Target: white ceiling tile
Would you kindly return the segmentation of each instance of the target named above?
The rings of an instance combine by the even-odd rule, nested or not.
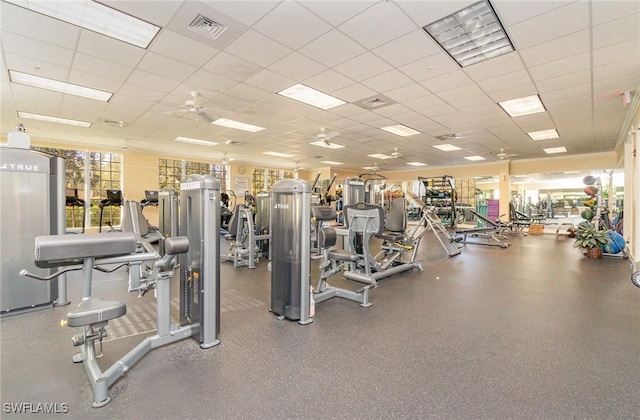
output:
[[[2,30],[10,32],[47,43],[56,45],[60,47],[68,48],[76,44],[80,32],[80,28],[57,19],[52,19],[42,14],[8,3],[2,2],[2,13],[0,13],[0,26]]]
[[[73,115],[75,119],[82,120],[80,121],[96,122],[106,107],[107,103],[96,101],[94,101],[84,98],[75,97],[71,95],[66,95],[60,107],[60,115]]]
[[[489,95],[496,103],[512,99],[533,95],[539,93],[534,84],[526,84],[524,85],[518,86],[491,93]]]
[[[428,79],[436,77],[454,71],[461,69],[448,54],[444,52],[441,52],[398,68],[398,69],[414,80],[419,82]]]
[[[404,0],[396,0],[396,2],[418,26],[422,27],[454,13],[477,2],[476,0],[439,1],[426,1]]]
[[[528,72],[524,70],[521,70],[506,74],[493,78],[483,80],[477,83],[484,91],[490,93],[526,84],[532,82]]]
[[[291,48],[296,49],[308,43],[327,31],[331,29],[331,26],[295,2],[281,2],[265,16],[253,26],[253,29]]]
[[[149,51],[159,54],[192,66],[200,67],[220,51],[204,44],[196,44],[188,38],[171,30],[163,29],[152,43],[149,49]],[[185,45],[192,45],[194,48],[185,48]]]
[[[350,58],[365,52],[366,50],[344,34],[337,30],[332,30],[299,49],[299,52],[322,64],[329,67],[333,67],[348,60]],[[338,48],[335,46],[341,46]]]
[[[350,85],[343,88],[332,91],[332,95],[337,97],[347,102],[354,102],[367,97],[373,96],[376,92],[369,88],[361,84],[357,83],[354,83]]]
[[[517,51],[534,45],[548,41],[586,29],[589,24],[589,3],[584,1],[574,1],[565,6],[550,11],[514,25],[509,26],[508,31],[510,37]]]
[[[76,70],[88,73],[95,73],[96,75],[120,81],[125,81],[134,69],[131,67],[125,66],[112,62],[78,52],[75,54],[72,67]]]
[[[69,67],[65,66],[61,66],[45,62],[37,58],[25,57],[5,52],[6,64],[8,69],[24,72],[30,74],[36,74],[40,76],[62,81],[66,81],[69,71]],[[9,72],[5,72],[7,77]]]
[[[630,74],[635,75],[640,75],[640,59],[634,58],[625,60],[617,60],[607,65],[599,66],[593,68],[593,80],[597,81]]]
[[[376,48],[373,51],[376,55],[392,65],[398,67],[421,59],[437,53],[441,51],[441,47],[436,44],[433,40],[424,30],[420,28]]]
[[[592,8],[593,24],[597,25],[614,20],[634,15],[640,13],[640,2],[636,1],[622,0],[608,0],[604,1],[592,1]]]
[[[174,80],[182,81],[194,73],[197,68],[193,66],[163,56],[149,51],[142,59],[138,65],[138,69]]]
[[[360,44],[371,49],[381,45],[401,36],[418,28],[415,23],[411,21],[397,5],[391,2],[378,2],[377,4],[355,16],[339,26],[340,30]],[[385,30],[381,30],[381,23],[385,23],[382,27]]]
[[[593,66],[595,67],[609,64],[623,57],[627,59],[636,58],[640,57],[640,40],[636,39],[593,50]]]
[[[293,52],[270,66],[269,69],[275,72],[297,81],[302,81],[327,69],[326,67],[311,59],[296,52]]]
[[[226,53],[227,52],[222,52],[209,60],[203,67],[205,70],[231,78],[238,81],[242,81],[255,74],[260,71],[262,67]]]
[[[532,77],[536,81],[543,80],[583,70],[589,69],[591,65],[591,55],[587,52],[567,57],[562,59],[549,62],[536,66],[529,67],[529,71]]]
[[[198,90],[203,89],[219,93],[221,93],[226,90],[237,84],[237,81],[201,69],[197,71],[185,80],[185,83],[192,85],[197,86]]]
[[[575,86],[583,84],[591,84],[591,74],[590,70],[584,70],[573,73],[535,82],[540,93],[556,90],[571,86]]]
[[[640,13],[635,13],[635,14],[609,22],[594,27],[592,32],[593,42],[593,48],[601,48],[607,46],[634,39],[637,41],[640,35]]]
[[[270,93],[274,94],[282,90],[295,84],[296,81],[267,69],[261,71],[246,79],[245,83],[270,92]]]
[[[461,70],[452,72],[446,73],[420,82],[420,84],[435,93],[441,92],[456,87],[467,85],[474,82]]]
[[[525,67],[519,55],[515,52],[512,52],[466,67],[462,70],[474,80],[479,81],[496,77],[505,74],[525,69]]]
[[[460,86],[437,93],[440,98],[446,102],[451,103],[455,103],[472,98],[480,96],[486,97],[485,93],[481,88],[474,84],[468,84],[466,85]]]
[[[136,85],[156,90],[162,92],[169,92],[175,88],[179,83],[179,82],[160,76],[136,69],[132,73],[127,82]]]
[[[257,88],[253,86],[249,85],[245,83],[240,83],[223,92],[227,95],[241,99],[250,102],[258,101],[272,94],[272,92]]]
[[[331,24],[337,26],[352,17],[375,4],[377,1],[366,0],[345,2],[306,0],[300,3],[301,5],[310,10],[315,14]]]
[[[429,96],[424,96],[416,99],[404,101],[404,105],[412,109],[420,111],[426,109],[436,106],[444,104],[444,101],[436,95],[427,95]]]
[[[397,115],[403,114],[412,111],[405,106],[401,104],[393,104],[386,106],[377,108],[373,110],[373,112],[386,117],[391,118]]]
[[[138,98],[144,100],[154,101],[158,101],[162,99],[167,93],[167,92],[160,91],[132,84],[127,82],[123,84],[117,92],[116,95],[121,94],[128,97],[133,97]]]
[[[427,96],[431,94],[431,92],[419,84],[417,83],[411,83],[411,84],[389,91],[385,91],[385,95],[394,100],[403,103],[407,105],[406,101],[407,101]]]
[[[383,61],[379,58],[371,53],[367,52],[335,67],[335,70],[354,80],[363,80],[374,76],[384,72],[390,70],[391,66]]]
[[[272,40],[257,32],[252,30],[248,30],[232,42],[225,50],[226,52],[253,63],[266,67],[272,64],[291,52],[291,50],[278,42]]]
[[[561,37],[526,48],[518,50],[521,56],[526,65],[533,66],[541,64],[546,62],[553,61],[566,57],[589,51],[590,49],[590,30],[584,30],[565,36]]]
[[[532,114],[514,118],[514,122],[521,128],[526,132],[536,131],[549,128],[554,127],[554,123],[550,116],[548,112],[544,112],[540,113]]]
[[[595,95],[602,93],[611,93],[619,96],[620,92],[628,90],[633,91],[637,89],[640,84],[640,76],[639,72],[634,74],[630,74],[614,77],[610,77],[606,79],[593,82],[593,90]]]
[[[101,58],[127,66],[135,67],[147,50],[113,39],[88,30],[83,29],[80,36],[80,40],[77,47],[77,51],[93,56]]]
[[[543,96],[545,104],[566,98],[578,97],[578,96],[582,97],[591,95],[591,84],[583,84],[581,85],[577,85],[566,87],[561,88],[556,90],[551,90],[544,92]]]
[[[306,80],[305,81],[305,85],[321,91],[327,93],[331,94],[335,91],[355,83],[352,80],[330,69],[329,69]]]
[[[389,71],[365,80],[362,83],[370,88],[379,92],[385,92],[408,85],[413,83],[413,81],[398,70],[393,69]]]
[[[76,70],[71,70],[69,75],[68,82],[79,85],[109,92],[117,92],[124,82],[112,79],[111,79],[87,72],[83,72]]]
[[[323,112],[329,112],[344,117],[350,117],[361,113],[363,109],[356,105],[352,104],[344,104],[339,106]]]
[[[566,5],[575,0],[534,1],[528,1],[524,2],[520,1],[500,0],[492,0],[491,3],[503,25],[508,26],[537,16]]]
[[[29,57],[37,57],[42,61],[60,66],[70,66],[73,58],[73,49],[64,48],[26,37],[2,31],[2,44],[4,52]]]

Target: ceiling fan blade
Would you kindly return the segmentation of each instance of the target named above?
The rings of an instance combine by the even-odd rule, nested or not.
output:
[[[189,113],[190,111],[190,109],[177,109],[179,110],[164,111],[163,114],[174,116],[178,116],[182,114]]]
[[[204,112],[222,115],[232,115],[235,113],[234,112],[226,110],[219,109],[215,108],[204,107],[199,109]]]
[[[209,123],[212,123],[214,120],[205,112],[197,112],[198,116]]]
[[[340,133],[336,131],[334,131],[325,135],[326,140],[327,139],[330,139],[334,137],[336,137],[340,135]]]

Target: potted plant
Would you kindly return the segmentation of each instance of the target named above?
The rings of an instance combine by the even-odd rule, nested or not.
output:
[[[586,222],[581,222],[578,226],[575,236],[575,240],[574,247],[586,249],[587,255],[590,258],[602,258],[602,247],[608,244],[607,231],[605,230],[598,230],[592,223]]]

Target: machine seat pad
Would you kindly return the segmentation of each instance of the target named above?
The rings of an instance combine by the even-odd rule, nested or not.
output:
[[[345,250],[336,249],[329,251],[328,257],[332,260],[357,262],[361,257],[357,254],[349,252]]]
[[[113,232],[115,233],[103,234],[61,235],[38,236],[35,240],[35,262],[47,262],[54,266],[57,260],[62,265],[66,264],[69,260],[79,260],[90,257],[100,258],[127,255],[136,252],[136,238],[134,232]]]
[[[90,298],[81,302],[76,309],[70,311],[67,315],[68,327],[78,327],[103,322],[120,317],[126,314],[126,304],[121,301],[113,301],[103,300],[99,298]]]

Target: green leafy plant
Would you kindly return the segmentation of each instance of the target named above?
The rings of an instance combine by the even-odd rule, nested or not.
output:
[[[574,247],[577,248],[600,248],[603,246],[608,244],[607,231],[605,230],[597,230],[594,225],[588,222],[581,222],[578,226],[576,233]]]

